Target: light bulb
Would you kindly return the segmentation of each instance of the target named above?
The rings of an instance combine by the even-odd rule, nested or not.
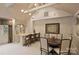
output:
[[[28,14],[31,15],[31,13]]]
[[[37,6],[36,2],[34,5],[35,6]]]
[[[22,12],[24,12],[23,8],[21,11]]]

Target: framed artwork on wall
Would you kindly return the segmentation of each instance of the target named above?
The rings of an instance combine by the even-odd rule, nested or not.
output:
[[[59,34],[60,32],[60,24],[58,23],[48,23],[50,24],[45,24],[45,32],[48,34]]]

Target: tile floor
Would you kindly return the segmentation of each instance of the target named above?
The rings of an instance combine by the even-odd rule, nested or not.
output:
[[[23,46],[17,43],[13,43],[2,45],[0,47],[0,55],[40,55],[40,43],[38,42],[33,43],[31,46],[27,47],[29,46]]]

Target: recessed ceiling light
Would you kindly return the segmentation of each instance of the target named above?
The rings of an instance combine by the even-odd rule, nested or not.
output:
[[[28,14],[31,15],[31,13]]]
[[[23,8],[21,11],[22,12],[24,12]]]
[[[34,5],[35,6],[37,6],[36,2]]]

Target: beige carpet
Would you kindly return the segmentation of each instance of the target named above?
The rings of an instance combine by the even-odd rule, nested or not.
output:
[[[31,46],[27,47],[29,46],[23,46],[17,43],[13,43],[2,45],[0,47],[0,55],[40,55],[40,43],[39,42],[35,42],[37,43],[33,43]]]

